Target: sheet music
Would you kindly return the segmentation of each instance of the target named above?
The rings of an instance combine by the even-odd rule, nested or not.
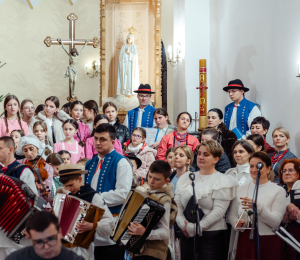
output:
[[[159,129],[155,128],[151,128],[143,127],[146,131],[146,139],[145,141],[147,144],[149,146],[156,142],[158,133],[159,131]]]

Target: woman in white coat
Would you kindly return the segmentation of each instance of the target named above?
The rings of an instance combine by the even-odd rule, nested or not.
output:
[[[255,253],[255,248],[254,241],[249,240],[250,229],[245,229],[249,223],[251,224],[253,209],[252,205],[257,174],[258,173],[257,164],[262,163],[264,167],[260,170],[261,176],[259,182],[259,187],[257,207],[258,217],[259,236],[260,248],[260,259],[269,259],[276,260],[282,259],[282,243],[279,237],[272,232],[272,229],[277,228],[280,224],[285,213],[286,203],[286,193],[283,188],[268,180],[268,175],[271,170],[271,158],[264,152],[255,152],[250,158],[250,173],[253,180],[252,182],[241,185],[237,188],[236,197],[231,204],[228,216],[229,223],[233,226],[233,231],[239,232],[236,241],[233,235],[231,238],[229,252],[229,259],[243,260],[254,259]],[[245,213],[241,219],[240,216]]]

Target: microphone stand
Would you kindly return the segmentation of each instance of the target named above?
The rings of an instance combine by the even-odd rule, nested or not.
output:
[[[195,178],[195,174],[191,172],[189,176],[192,182],[193,193],[194,201],[194,212],[192,213],[196,213],[196,233],[194,237],[194,259],[196,260],[198,259],[197,244],[197,240],[198,236],[202,236],[202,234],[201,229],[199,223],[200,225],[200,218],[198,208],[198,206],[195,194],[195,184],[194,182]]]
[[[260,170],[262,169],[263,165],[262,163],[258,163],[257,166],[258,171],[257,174],[255,186],[255,199],[253,203],[253,218],[250,235],[249,239],[252,241],[253,239],[253,234],[254,236],[255,252],[255,259],[259,259],[259,250],[257,242],[258,240],[258,227],[257,225],[258,221],[257,206],[258,190],[259,186],[259,182],[261,175]],[[255,230],[255,234],[254,235],[254,230]]]

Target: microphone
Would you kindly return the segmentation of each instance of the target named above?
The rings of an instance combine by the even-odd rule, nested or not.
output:
[[[195,180],[195,175],[192,171],[189,175],[190,180],[193,181]]]
[[[263,168],[263,164],[264,163],[260,162],[258,163],[257,164],[257,169],[260,170]]]

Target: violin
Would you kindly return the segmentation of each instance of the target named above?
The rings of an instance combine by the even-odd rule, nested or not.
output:
[[[44,169],[44,168],[46,164],[45,160],[40,156],[35,159],[31,161],[27,161],[26,164],[26,165],[30,166],[33,170],[33,171],[35,178],[35,182],[37,182],[41,184],[42,186],[42,196],[48,197],[48,192],[46,188],[43,183],[49,176],[48,172]]]

